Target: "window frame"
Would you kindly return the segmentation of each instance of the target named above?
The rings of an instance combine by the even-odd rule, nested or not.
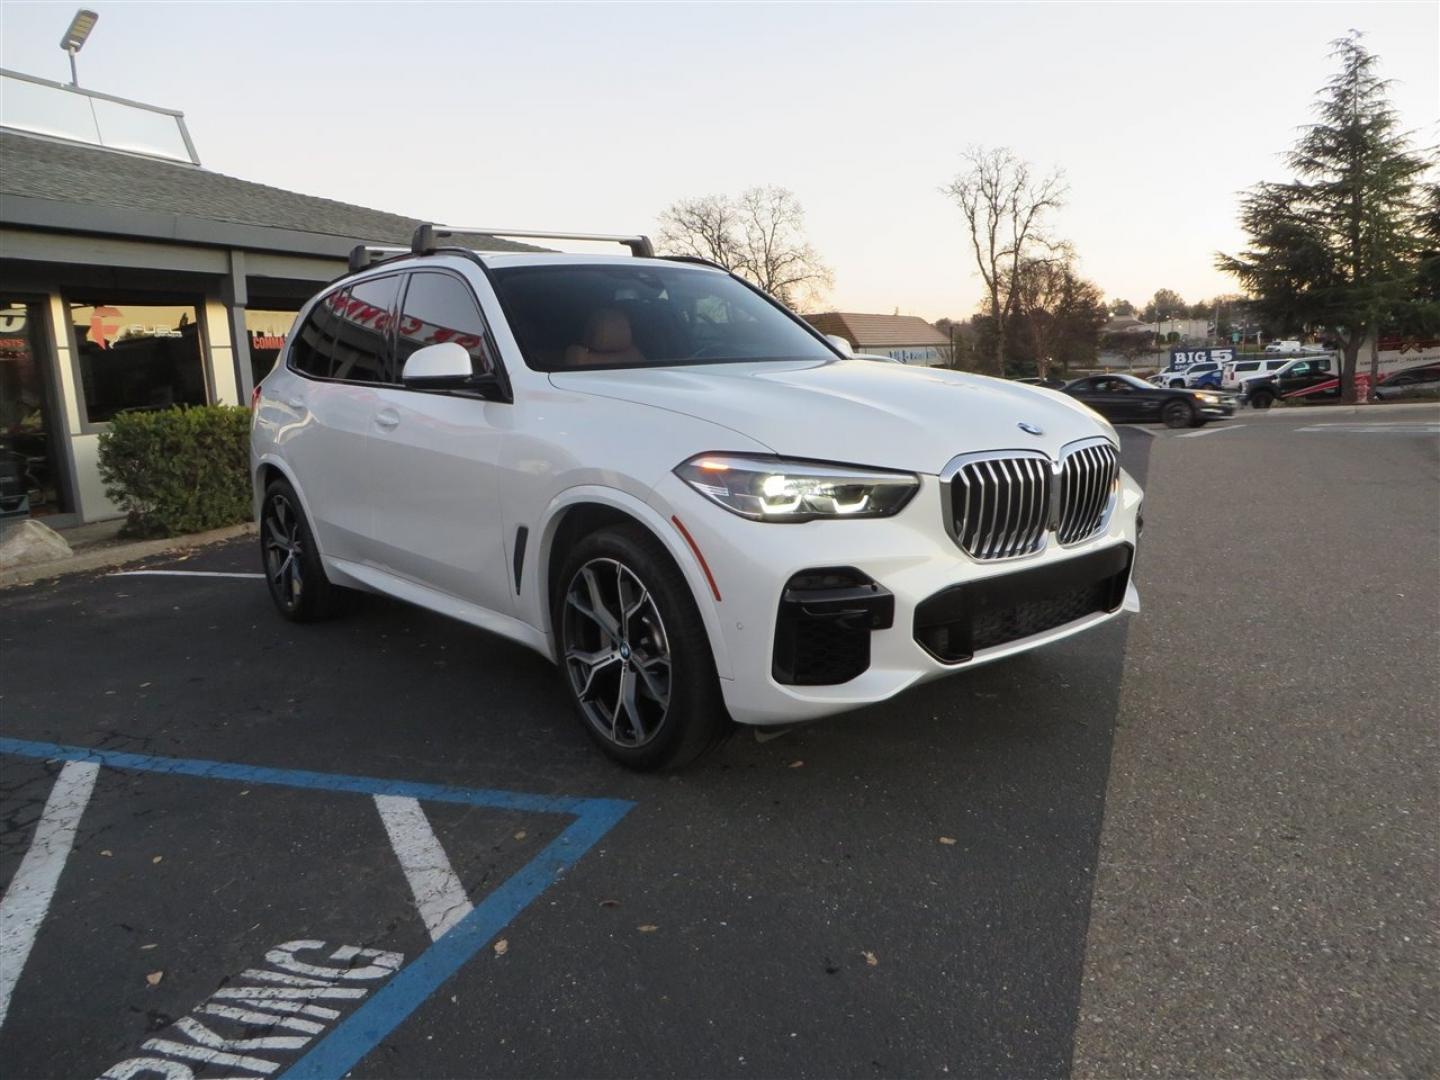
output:
[[[435,275],[447,277],[458,283],[473,304],[475,316],[479,319],[483,341],[491,356],[494,366],[492,378],[500,393],[499,402],[508,404],[514,401],[512,385],[489,320],[485,315],[484,308],[474,287],[463,275],[448,267],[422,265],[409,267],[403,272],[404,280],[397,294],[397,303],[391,325],[390,360],[390,374],[396,381],[390,387],[413,393],[438,394],[493,400],[497,399],[472,389],[414,387],[404,384],[398,355],[397,338],[400,321],[405,317],[405,306],[413,278],[418,275]],[[476,374],[472,355],[472,375]]]
[[[103,301],[90,298],[94,296],[108,296],[110,289],[95,290],[87,287],[78,290],[78,294],[62,288],[57,292],[64,321],[63,331],[74,388],[76,417],[79,428],[72,434],[89,436],[110,431],[111,421],[91,421],[85,395],[84,371],[81,361],[80,341],[71,313],[71,306],[96,306],[115,303],[113,296]],[[189,306],[195,311],[200,365],[205,389],[205,406],[217,404],[210,344],[210,327],[207,315],[207,297],[202,293],[160,294],[161,298],[147,296],[140,300],[130,301],[131,306]],[[56,399],[63,415],[64,396]],[[52,340],[58,344],[58,335],[52,334]]]
[[[304,320],[298,317],[286,342],[284,350],[284,365],[289,372],[299,377],[313,382],[346,385],[397,388],[398,384],[381,381],[339,378],[317,375],[303,371],[295,366],[293,355],[294,345],[301,338],[301,332],[317,310],[333,295],[347,291],[354,285],[392,277],[398,279],[395,297],[389,311],[390,319],[384,335],[386,355],[382,359],[382,371],[394,373],[395,348],[394,331],[400,309],[400,304],[407,285],[404,271],[391,271],[342,280],[320,294],[304,310]]]

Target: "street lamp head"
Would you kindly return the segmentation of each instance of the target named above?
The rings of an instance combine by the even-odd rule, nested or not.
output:
[[[98,13],[87,9],[80,9],[76,13],[63,36],[60,44],[62,49],[73,54],[81,49],[91,32],[98,19]]]

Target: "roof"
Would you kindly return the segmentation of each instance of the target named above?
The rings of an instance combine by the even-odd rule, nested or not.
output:
[[[949,346],[950,338],[919,316],[913,316],[830,312],[806,315],[805,319],[821,332],[844,337],[856,348],[907,346]]]
[[[24,201],[31,200],[164,215],[327,238],[322,250],[333,254],[354,243],[408,244],[417,219],[290,191],[221,174],[197,166],[0,130],[0,221],[19,221]],[[490,250],[536,251],[534,246],[489,238],[456,238],[458,242],[474,241]],[[293,243],[281,246],[308,251],[312,246]]]

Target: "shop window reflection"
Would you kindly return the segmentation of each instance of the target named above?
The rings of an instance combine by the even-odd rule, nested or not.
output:
[[[85,412],[89,424],[104,423],[123,411],[156,410],[178,405],[203,405],[208,399],[202,359],[197,312],[195,306],[116,303],[70,303],[70,313],[77,345]]]

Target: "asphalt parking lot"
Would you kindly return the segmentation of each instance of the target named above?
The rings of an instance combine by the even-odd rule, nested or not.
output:
[[[0,1056],[7,1076],[770,1076],[1416,1076],[1440,1073],[1440,739],[1440,424],[1433,409],[1364,415],[1248,415],[1193,431],[1123,429],[1123,464],[1147,487],[1139,616],[1042,651],[929,685],[891,702],[765,741],[736,736],[703,765],[672,776],[620,772],[587,743],[545,660],[482,632],[377,598],[337,623],[295,628],[272,613],[250,541],[137,568],[179,574],[83,575],[0,592],[0,883],[5,889],[0,977]]]

